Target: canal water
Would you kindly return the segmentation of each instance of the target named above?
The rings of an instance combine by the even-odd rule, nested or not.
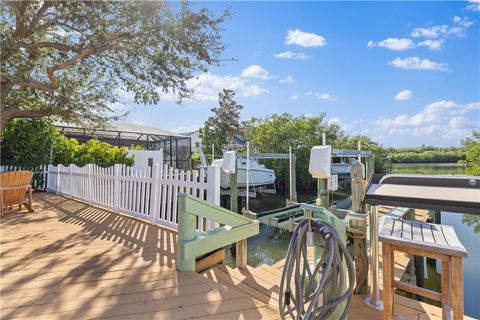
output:
[[[463,261],[465,315],[480,319],[480,216],[454,213],[442,212],[442,224],[453,226],[460,240],[469,252],[469,256]],[[290,232],[276,228],[262,227],[261,235],[249,240],[248,265],[255,266],[265,263],[270,265],[285,258],[291,236]],[[394,164],[391,169],[391,173],[430,174],[464,174],[464,167],[456,164]],[[253,211],[258,212],[280,208],[285,206],[285,196],[266,194],[250,200],[250,207]],[[438,267],[427,264],[425,286],[430,289],[440,291],[440,267],[438,262]],[[315,198],[315,194],[299,194],[299,202],[312,202]],[[225,264],[234,266],[234,257],[227,249]],[[339,192],[334,194],[334,199],[340,199],[346,196],[346,193]],[[242,207],[240,202],[238,207]]]

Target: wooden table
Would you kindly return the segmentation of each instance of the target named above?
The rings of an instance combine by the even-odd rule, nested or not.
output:
[[[463,293],[462,260],[468,253],[457,237],[454,229],[450,226],[386,218],[378,240],[382,242],[383,264],[383,283],[384,319],[391,319],[394,305],[394,289],[396,288],[442,302],[443,319],[450,319],[450,310],[453,310],[453,319],[463,319]],[[420,256],[424,256],[437,259],[442,261],[441,288],[441,293],[397,281],[393,278],[394,251],[399,251]]]

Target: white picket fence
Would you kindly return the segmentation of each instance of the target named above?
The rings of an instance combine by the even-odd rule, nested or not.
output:
[[[217,205],[220,205],[220,168],[211,166],[198,172],[185,171],[158,164],[145,168],[134,168],[118,164],[112,167],[104,168],[91,164],[82,167],[74,165],[66,166],[61,165],[55,166],[49,164],[47,190],[118,212],[171,228],[177,229],[178,216],[177,211],[177,196],[180,192],[189,194]],[[204,231],[210,230],[218,226],[215,222],[201,218],[198,222],[198,231]]]
[[[13,171],[19,171],[23,170],[32,171],[34,172],[34,176],[32,182],[32,186],[34,189],[45,190],[47,185],[47,165],[43,165],[35,167],[27,167],[8,165],[0,165],[0,172]]]

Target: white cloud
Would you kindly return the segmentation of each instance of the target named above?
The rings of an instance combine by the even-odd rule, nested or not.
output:
[[[480,102],[476,102],[464,105],[459,105],[453,101],[441,100],[432,103],[423,108],[423,110],[413,115],[403,114],[393,118],[385,118],[377,120],[375,124],[385,129],[393,129],[404,128],[419,127],[437,125],[450,121],[453,117],[467,114],[469,111],[480,109]]]
[[[396,95],[394,99],[396,100],[403,101],[409,100],[411,99],[413,95],[411,91],[409,90],[404,90],[402,91],[401,91]]]
[[[441,63],[429,60],[430,59],[421,59],[418,57],[408,57],[404,59],[398,57],[391,61],[387,63],[393,66],[393,67],[408,70],[432,70],[447,71],[449,66],[445,63]]]
[[[192,125],[181,126],[174,128],[170,129],[171,132],[180,133],[187,133],[196,131],[202,127],[204,126],[201,124],[194,124]]]
[[[118,102],[108,103],[107,102],[107,107],[111,109],[113,112],[120,113],[124,113],[128,111],[129,109],[126,105],[122,103],[117,101]]]
[[[411,36],[416,37],[426,38],[428,39],[445,38],[451,35],[458,36],[464,36],[468,28],[472,26],[475,23],[466,17],[462,18],[455,16],[451,19],[453,19],[453,26],[445,25],[440,25],[428,27],[426,28],[422,27],[416,28],[412,31]]]
[[[321,100],[326,100],[333,101],[338,100],[336,97],[328,93],[323,93],[311,91],[309,91],[304,94],[304,95],[309,96],[313,96]]]
[[[192,79],[187,82],[187,86],[194,91],[193,98],[194,100],[207,101],[218,101],[218,93],[225,89],[230,89],[235,91],[236,95],[242,97],[253,97],[268,92],[268,90],[256,85],[248,83],[248,80],[235,76],[225,75],[227,76],[221,76],[209,73],[204,73]]]
[[[416,28],[412,31],[411,36],[415,37],[432,38],[437,38],[444,34],[447,34],[449,29],[447,25],[444,25],[440,26],[433,26],[428,28],[424,28],[420,27],[421,28]]]
[[[422,141],[435,141],[442,144],[458,144],[461,139],[471,134],[472,130],[480,128],[480,121],[478,121],[480,106],[480,102],[476,102],[465,104],[459,104],[453,101],[442,100],[431,103],[416,113],[410,114],[403,114],[392,117],[382,117],[376,120],[372,126],[368,129],[368,135],[373,136],[376,134],[385,134],[399,138],[399,136],[410,137],[421,137]]]
[[[444,40],[443,39],[435,40],[428,39],[424,41],[418,43],[418,46],[425,46],[429,48],[431,50],[440,50],[444,42]]]
[[[284,79],[280,79],[279,82],[281,83],[285,83],[290,84],[295,83],[295,80],[293,76],[292,75],[288,75],[290,76],[286,76],[288,77]]]
[[[320,35],[314,33],[304,32],[298,29],[293,30],[289,30],[285,39],[285,43],[288,45],[293,44],[298,45],[304,47],[322,47],[326,45],[326,39]]]
[[[478,121],[476,124],[475,122],[469,119],[464,116],[457,116],[450,119],[449,124],[452,129],[462,129],[475,128],[475,123],[478,127]]]
[[[480,0],[468,0],[469,3],[466,8],[467,10],[476,11],[480,11]]]
[[[275,77],[270,75],[269,71],[265,69],[259,65],[251,65],[242,71],[240,76],[246,78],[256,78],[264,80],[275,78]]]
[[[299,99],[299,95],[295,94],[296,95],[292,95],[290,98],[290,100],[298,100]]]
[[[407,38],[388,38],[384,40],[377,42],[369,41],[367,45],[369,47],[374,47],[376,46],[385,48],[396,51],[402,51],[410,49],[415,48],[415,45],[412,40],[411,40]]]
[[[455,25],[459,25],[465,28],[468,28],[474,24],[475,23],[467,18],[469,17],[466,17],[462,18],[458,16],[454,16],[452,19]]]
[[[353,128],[357,126],[363,120],[354,120],[350,122],[346,122],[341,119],[340,117],[336,116],[328,120],[328,125],[335,124],[337,124],[340,128],[342,130],[348,131]]]
[[[274,53],[274,57],[284,59],[294,59],[305,60],[310,58],[310,56],[300,53],[289,51],[284,51],[286,52]]]

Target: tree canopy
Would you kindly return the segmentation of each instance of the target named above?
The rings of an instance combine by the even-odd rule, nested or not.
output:
[[[285,113],[280,115],[276,114],[263,118],[253,118],[246,122],[242,132],[245,137],[250,141],[252,146],[259,148],[259,152],[283,153],[288,152],[290,146],[297,159],[296,166],[298,185],[302,190],[309,187],[314,181],[308,171],[308,167],[311,147],[322,144],[322,133],[325,132],[328,143],[334,146],[339,145],[345,136],[336,123],[328,124],[325,121],[325,113],[310,117],[302,116],[296,117],[290,114]],[[285,181],[287,173],[286,168],[286,164],[284,160],[270,160],[266,162],[269,168],[274,169],[277,175],[278,181]]]
[[[465,173],[469,175],[480,176],[480,130],[473,130],[471,137],[468,137],[461,142],[465,150],[466,159],[459,162],[465,163],[466,165]]]
[[[231,141],[233,135],[240,133],[240,111],[244,108],[234,100],[235,91],[225,89],[219,93],[219,101],[218,99],[219,106],[211,109],[213,115],[206,120],[203,127],[200,130],[200,136],[202,144],[209,147],[213,145],[215,149],[215,154],[222,154],[222,146],[228,145]]]
[[[186,2],[142,1],[2,1],[1,35],[1,130],[13,118],[29,118],[54,115],[71,122],[90,122],[97,123],[121,116],[114,107],[119,95],[130,93],[136,103],[150,104],[158,102],[162,93],[174,93],[178,102],[191,94],[186,82],[200,71],[206,71],[209,66],[218,65],[225,46],[222,42],[221,24],[230,15],[228,10],[217,17],[204,8],[196,10]]]

